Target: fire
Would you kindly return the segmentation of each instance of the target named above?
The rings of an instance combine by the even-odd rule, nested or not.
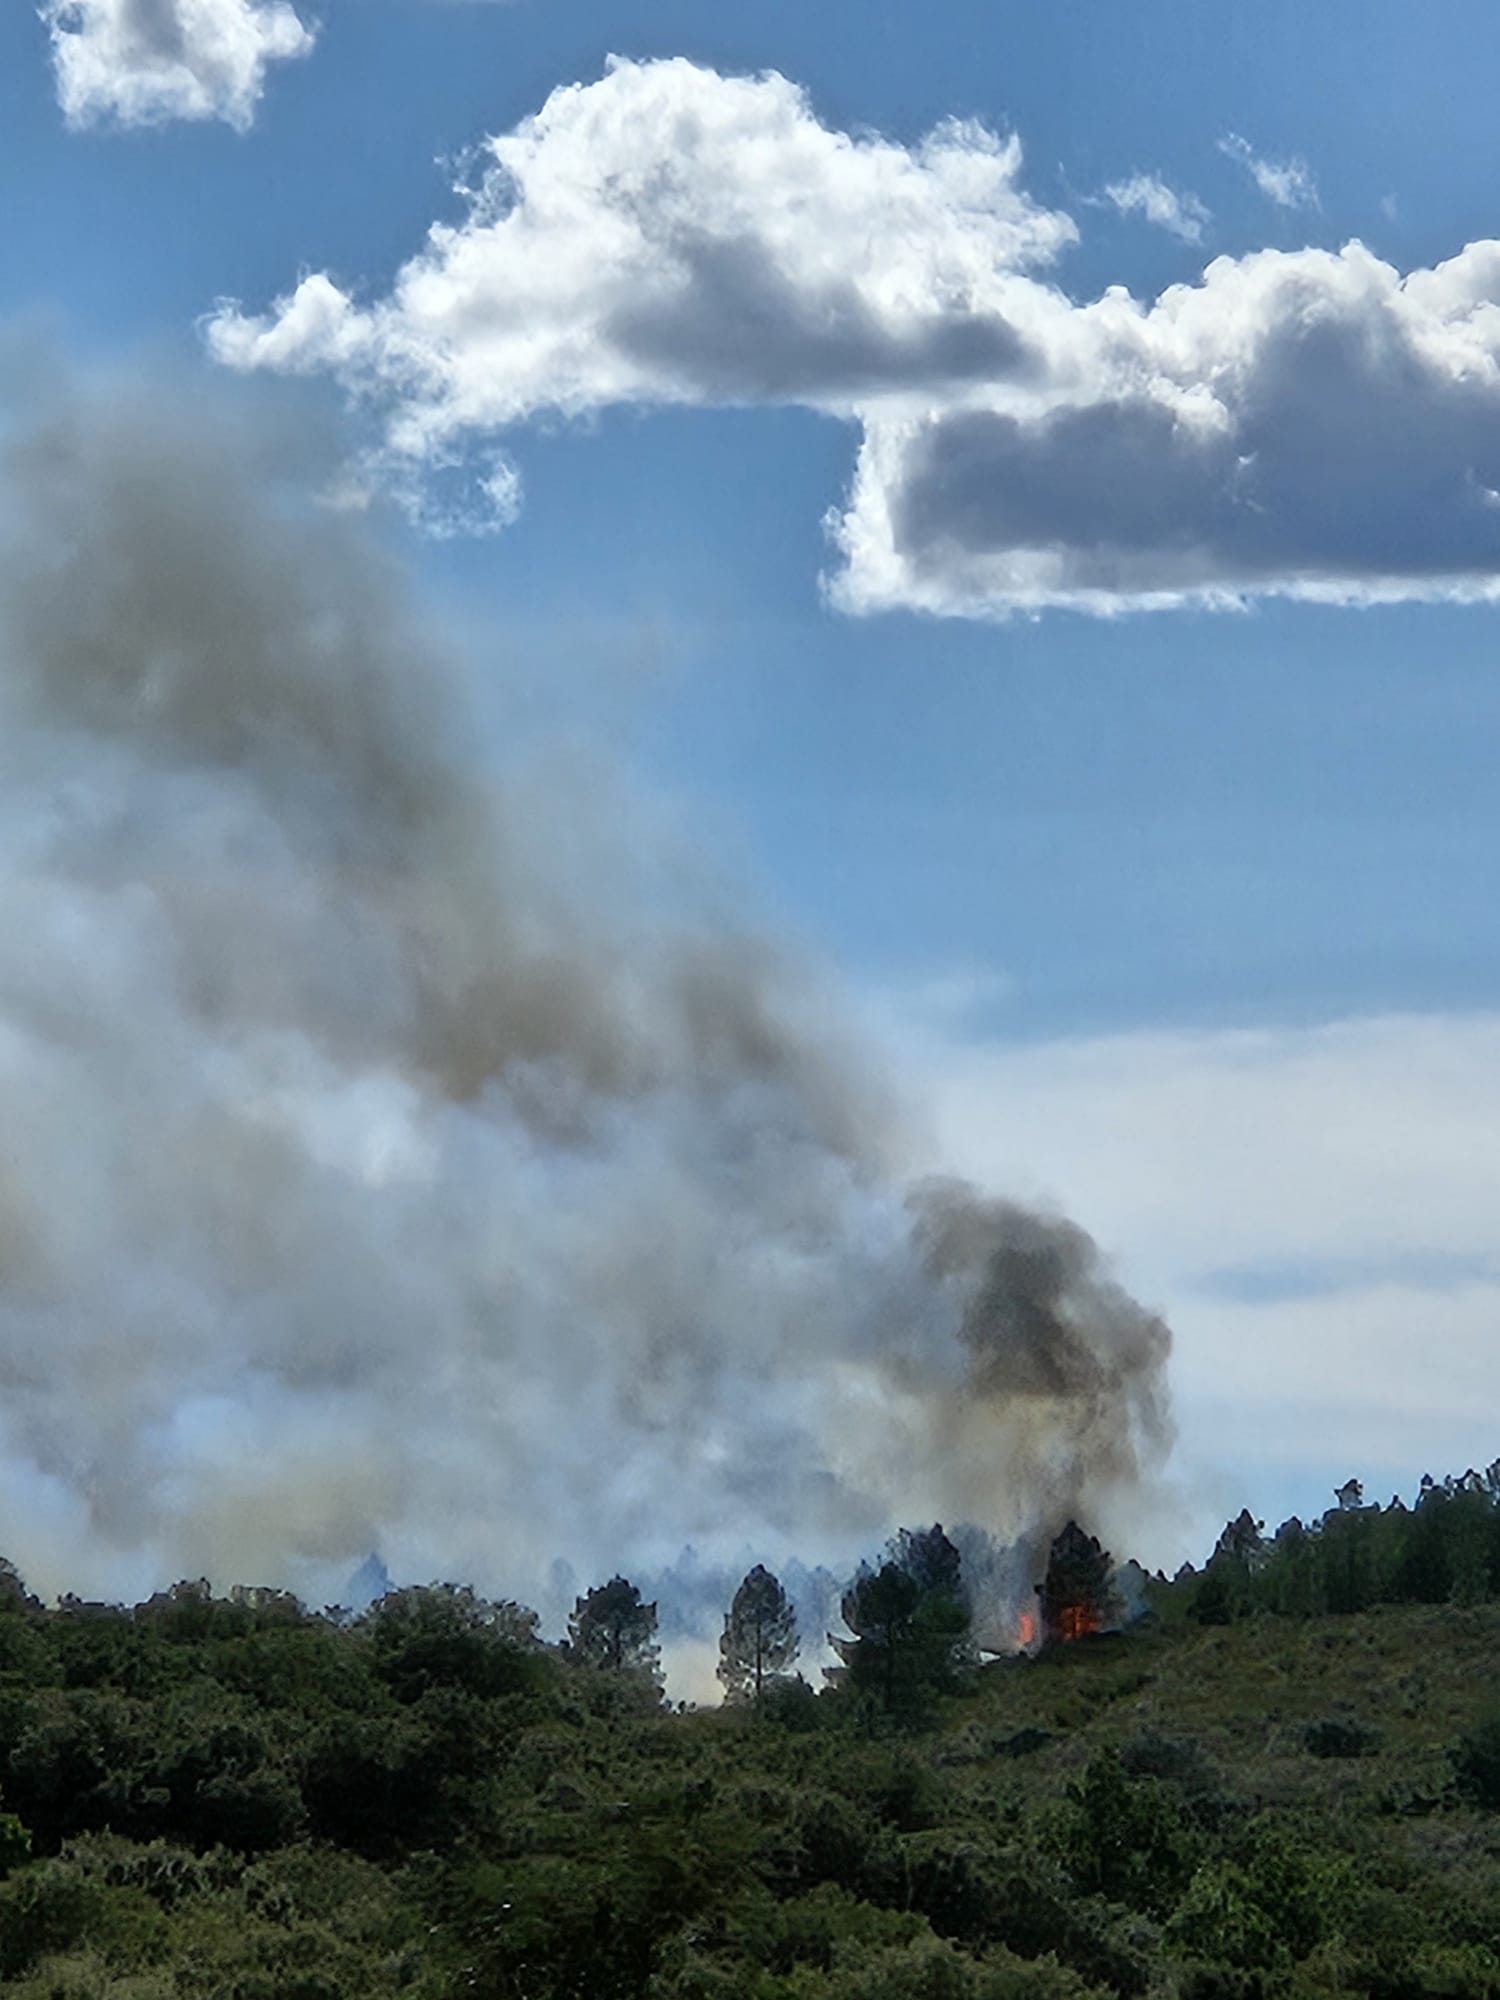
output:
[[[1097,1633],[1100,1629],[1099,1619],[1094,1608],[1086,1604],[1073,1604],[1060,1607],[1057,1616],[1057,1634],[1063,1641],[1072,1641]]]
[[[1032,1613],[1023,1610],[1019,1616],[1017,1635],[1017,1644],[1019,1649],[1024,1650],[1028,1649],[1034,1644],[1036,1637],[1036,1620]]]

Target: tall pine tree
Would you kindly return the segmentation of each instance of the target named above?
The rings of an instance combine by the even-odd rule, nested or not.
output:
[[[725,1620],[717,1675],[724,1687],[726,1703],[758,1701],[765,1691],[789,1673],[800,1652],[795,1612],[778,1579],[759,1564],[741,1582]]]
[[[1076,1522],[1070,1520],[1051,1546],[1044,1582],[1037,1586],[1044,1644],[1078,1639],[1110,1628],[1119,1616],[1112,1580],[1112,1559],[1096,1538],[1086,1535]]]
[[[901,1530],[887,1546],[886,1559],[878,1570],[863,1566],[842,1599],[842,1616],[856,1638],[832,1641],[853,1683],[875,1689],[888,1708],[951,1685],[959,1669],[970,1661],[972,1610],[962,1578],[960,1553],[938,1524],[927,1530]]]
[[[638,1588],[620,1575],[579,1597],[569,1621],[569,1651],[581,1662],[616,1672],[635,1671],[658,1683],[660,1679],[659,1652],[656,1642],[657,1604],[643,1603]]]

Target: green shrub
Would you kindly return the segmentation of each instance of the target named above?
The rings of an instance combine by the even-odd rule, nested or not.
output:
[[[1171,1907],[1192,1873],[1199,1846],[1198,1837],[1165,1787],[1153,1779],[1132,1779],[1126,1772],[1116,1751],[1097,1752],[1080,1779],[1068,1788],[1068,1806],[1059,1828],[1060,1852],[1079,1889],[1148,1913],[1161,1914]]]
[[[0,1979],[13,1979],[30,1969],[46,1954],[65,1952],[85,1942],[103,1907],[104,1892],[68,1863],[51,1861],[19,1871],[0,1886]]]
[[[1303,1747],[1313,1756],[1325,1759],[1356,1759],[1372,1753],[1378,1746],[1378,1732],[1351,1718],[1334,1716],[1320,1719],[1308,1725],[1302,1733]]]
[[[1455,1781],[1460,1794],[1472,1803],[1487,1811],[1500,1811],[1500,1711],[1489,1715],[1463,1736],[1450,1754]]]

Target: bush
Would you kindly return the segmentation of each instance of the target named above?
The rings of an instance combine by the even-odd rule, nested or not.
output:
[[[1097,1752],[1081,1779],[1068,1788],[1068,1811],[1060,1826],[1060,1852],[1079,1889],[1158,1916],[1170,1908],[1191,1875],[1197,1854],[1198,1839],[1167,1790],[1155,1780],[1129,1778],[1116,1752]]]
[[[10,1980],[29,1970],[42,1956],[67,1951],[83,1943],[101,1913],[104,1892],[74,1868],[64,1862],[51,1862],[19,1872],[0,1886],[0,1979]]]
[[[301,1789],[311,1832],[372,1859],[386,1858],[404,1847],[424,1846],[443,1832],[444,1784],[429,1754],[426,1734],[406,1717],[339,1717],[314,1734],[303,1759]]]
[[[1500,1811],[1500,1713],[1492,1713],[1461,1739],[1450,1754],[1457,1789],[1464,1798],[1486,1811]]]
[[[994,1852],[974,1839],[948,1829],[909,1837],[900,1845],[909,1906],[927,1917],[935,1931],[945,1937],[971,1943],[994,1936],[1003,1895]]]
[[[1303,1731],[1303,1747],[1313,1756],[1325,1759],[1356,1759],[1371,1753],[1378,1747],[1378,1734],[1366,1725],[1347,1717],[1327,1717],[1309,1724]]]

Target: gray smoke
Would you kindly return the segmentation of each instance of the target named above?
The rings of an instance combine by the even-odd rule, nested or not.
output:
[[[456,1575],[551,1610],[552,1579],[662,1566],[679,1550],[836,1560],[868,1549],[899,1521],[967,1518],[1009,1536],[1129,1489],[1162,1446],[1166,1331],[1107,1281],[1083,1232],[952,1185],[903,1187],[899,1126],[836,1001],[796,954],[743,919],[658,808],[598,754],[503,740],[469,673],[360,523],[316,502],[317,453],[264,420],[205,400],[34,382],[0,419],[0,1544],[38,1587],[123,1596],[186,1573],[328,1593],[377,1546],[398,1578]]]

